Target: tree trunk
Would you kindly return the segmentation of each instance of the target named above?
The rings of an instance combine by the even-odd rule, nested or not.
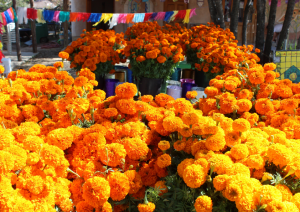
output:
[[[213,0],[208,0],[208,5],[210,13],[211,19],[213,23],[217,24],[217,19],[216,14],[217,14],[216,10],[214,6]]]
[[[255,48],[257,48],[261,50],[261,52],[257,55],[261,58],[259,59],[262,59],[262,54],[264,46],[264,39],[265,21],[265,0],[257,0],[257,7],[256,5],[257,13],[257,22],[256,39]]]
[[[272,0],[270,8],[269,18],[268,25],[266,41],[265,46],[264,52],[265,58],[266,60],[267,58],[269,63],[269,58],[271,50],[272,42],[274,34],[274,27],[276,15],[277,7],[278,0]],[[263,63],[268,62],[264,60]]]
[[[300,35],[297,41],[297,45],[296,49],[300,49]]]
[[[295,0],[289,0],[288,3],[286,12],[285,17],[283,24],[282,30],[281,30],[277,46],[277,50],[281,50],[283,46],[284,40],[287,39],[288,33],[289,28],[292,20],[294,7],[295,5]]]
[[[69,39],[68,26],[68,21],[65,21],[63,27],[64,25],[64,47],[67,47],[69,43]],[[69,0],[63,0],[63,7],[64,11],[68,11],[68,6]]]
[[[20,42],[19,26],[18,21],[16,21],[15,24],[16,41],[17,56],[18,60],[18,61],[22,61],[21,53]],[[13,0],[13,7],[17,13],[17,7],[16,0]]]
[[[33,53],[37,53],[37,46],[36,31],[36,25],[35,20],[32,20],[31,23],[31,29],[32,41]],[[30,0],[30,6],[32,9],[34,5],[33,4],[33,0]]]
[[[239,12],[239,8],[240,0],[233,0],[232,10],[231,12],[230,27],[230,31],[234,33],[235,38],[237,39],[238,31],[238,22]]]
[[[247,27],[249,20],[248,22],[249,18],[250,10],[252,6],[252,0],[248,0],[244,11],[243,23],[242,30],[242,45],[247,45]]]
[[[219,24],[222,29],[225,29],[225,25],[224,16],[223,7],[222,0],[214,0],[214,4],[217,12],[217,18],[216,22]]]

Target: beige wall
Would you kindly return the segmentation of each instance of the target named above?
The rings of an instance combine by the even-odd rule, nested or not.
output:
[[[82,30],[86,28],[86,22],[79,21],[81,22],[72,22],[72,39],[73,41],[80,37],[80,35],[82,32]],[[84,0],[71,0],[71,12],[86,12],[86,1]]]
[[[196,8],[196,14],[198,15],[193,16],[190,21],[190,24],[205,24],[210,21],[210,15],[208,7],[208,3],[207,0],[204,0],[204,3],[202,7],[199,7],[196,0],[190,0],[190,2],[188,6],[189,9]],[[72,38],[75,39],[80,36],[82,30],[86,28],[86,23],[82,22],[75,22],[73,23],[72,24]],[[114,9],[115,13],[128,13],[128,0],[127,1],[123,0],[116,1],[115,0],[111,0],[111,1],[115,1],[115,5]],[[86,12],[86,0],[71,0],[72,4],[72,12]],[[159,0],[149,0],[151,5],[150,8],[150,12],[160,12],[164,11],[164,3]],[[121,32],[125,32],[127,28],[130,25],[124,24],[118,24],[114,29],[115,31],[119,33]],[[140,11],[137,11],[143,13],[144,11],[144,7],[142,4]],[[164,25],[162,21],[158,21],[160,25]]]

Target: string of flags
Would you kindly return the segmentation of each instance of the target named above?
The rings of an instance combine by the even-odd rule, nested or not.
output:
[[[166,22],[169,22],[182,19],[184,23],[189,23],[190,18],[196,15],[196,8],[184,10],[164,12],[140,13],[91,13],[73,12],[36,9],[32,8],[20,7],[17,9],[17,13],[12,7],[1,13],[0,18],[0,28],[4,25],[14,22],[18,22],[20,24],[25,23],[27,25],[28,19],[35,20],[39,23],[44,23],[53,21],[56,22],[74,22],[79,21],[96,23],[92,26],[96,26],[101,22],[105,23],[109,23],[110,29],[118,24],[125,23],[134,23],[150,21],[155,21],[162,20]]]

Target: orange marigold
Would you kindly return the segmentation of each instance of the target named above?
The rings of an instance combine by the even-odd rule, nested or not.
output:
[[[157,158],[157,164],[160,168],[164,168],[170,166],[171,164],[171,158],[169,154],[164,154],[160,156]]]
[[[196,200],[194,204],[194,206],[196,210],[196,212],[211,212],[213,207],[213,203],[210,197],[203,195],[205,196],[199,196]]]
[[[141,202],[138,206],[138,208],[139,212],[153,212],[155,209],[155,204],[151,202],[147,202],[149,203],[141,204]]]
[[[128,178],[125,174],[118,172],[111,172],[107,178],[107,182],[108,180],[111,190],[110,197],[115,201],[120,201],[124,199],[129,192],[130,188],[130,186]]]

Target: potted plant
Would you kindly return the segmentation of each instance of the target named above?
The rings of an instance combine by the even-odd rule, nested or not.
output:
[[[142,34],[136,38],[128,41],[124,51],[125,56],[130,59],[130,68],[137,80],[139,89],[142,95],[150,94],[156,96],[159,92],[159,89],[164,83],[171,75],[174,71],[175,67],[184,59],[183,53],[182,55],[183,50],[180,45],[173,45],[174,38],[167,35],[163,36],[155,36],[155,32],[149,34],[145,33]],[[161,93],[166,93],[166,86],[163,86],[160,90]]]

